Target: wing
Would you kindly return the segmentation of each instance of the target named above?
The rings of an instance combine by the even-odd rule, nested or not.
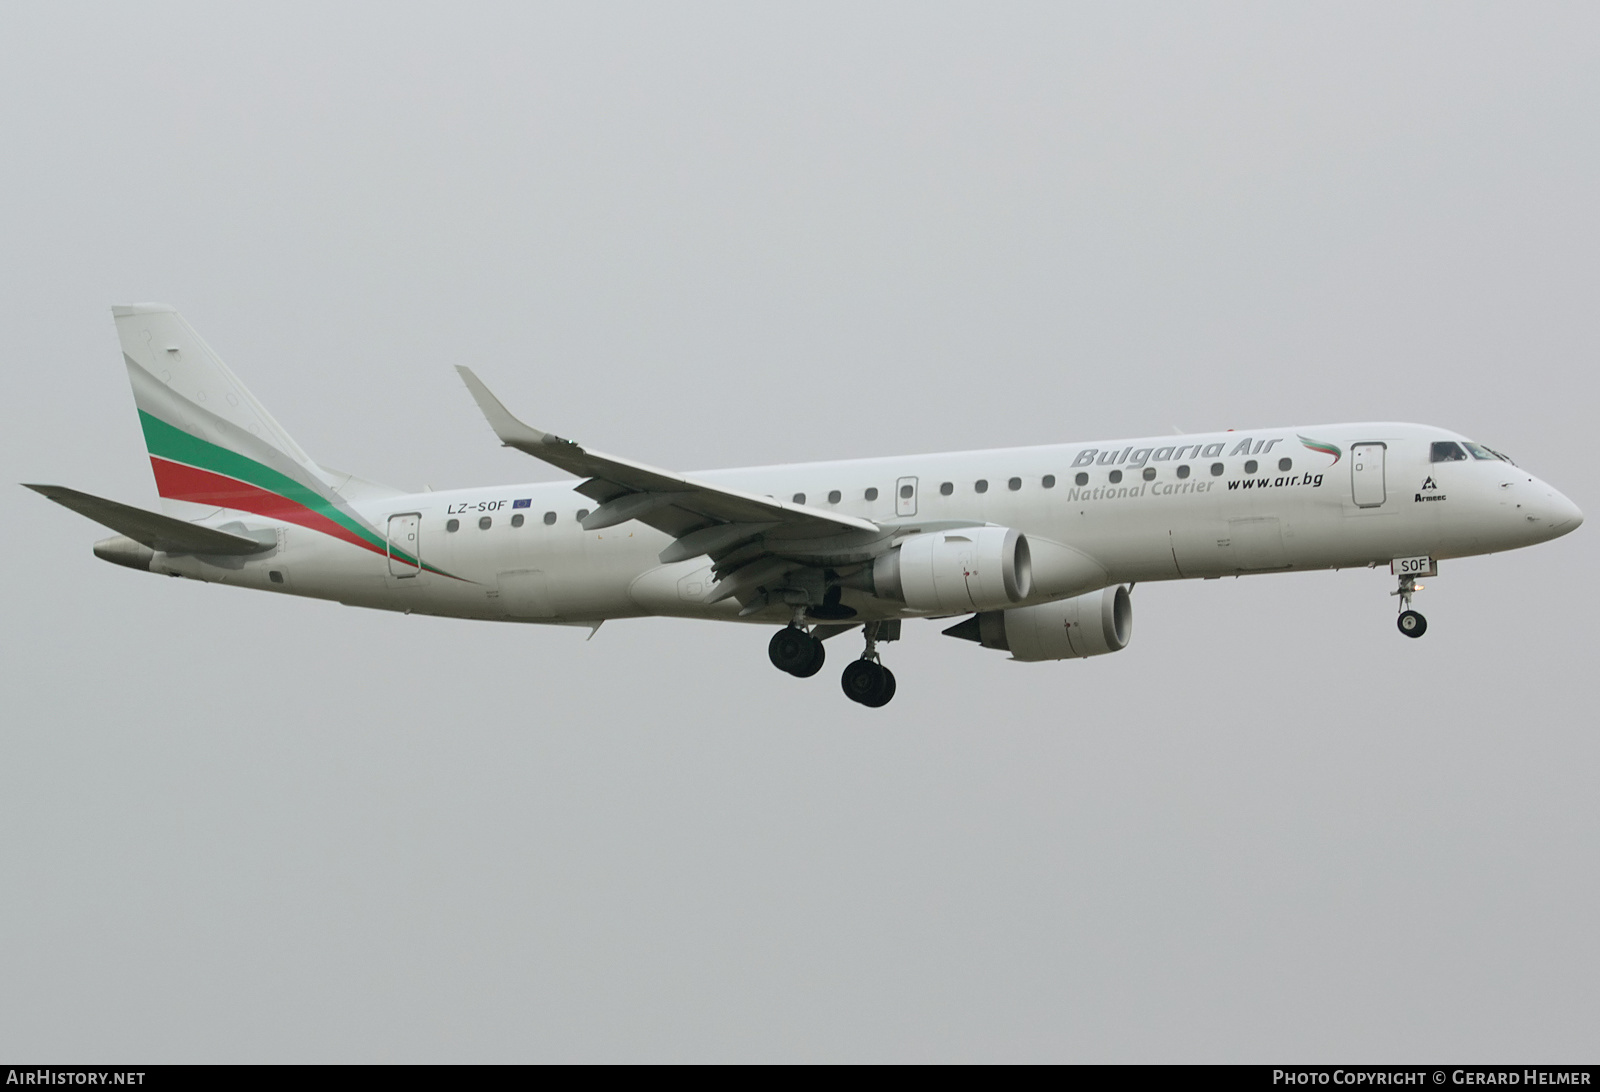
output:
[[[659,559],[666,564],[706,554],[713,559],[718,582],[706,599],[713,602],[736,594],[744,602],[763,588],[774,588],[790,573],[826,558],[872,556],[889,533],[876,523],[693,480],[673,472],[589,450],[573,441],[530,427],[512,415],[468,367],[458,366],[458,372],[502,443],[585,479],[576,489],[600,503],[581,524],[587,530],[596,530],[636,519],[675,538],[662,552]]]
[[[24,483],[26,487],[153,550],[175,553],[218,555],[249,555],[270,549],[276,542],[275,536],[266,542],[187,522],[59,486]]]

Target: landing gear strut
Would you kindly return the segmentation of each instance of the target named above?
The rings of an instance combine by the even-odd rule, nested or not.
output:
[[[1400,597],[1401,612],[1397,620],[1397,626],[1400,632],[1408,637],[1419,638],[1426,632],[1427,624],[1425,617],[1417,611],[1410,609],[1412,597],[1415,592],[1423,590],[1423,586],[1417,584],[1415,576],[1402,574],[1399,578],[1399,588],[1390,594]]]
[[[880,622],[869,622],[864,625],[866,647],[861,658],[849,664],[843,672],[841,686],[846,696],[853,701],[871,708],[883,707],[892,699],[896,691],[896,681],[893,673],[879,662],[876,644],[879,637]]]

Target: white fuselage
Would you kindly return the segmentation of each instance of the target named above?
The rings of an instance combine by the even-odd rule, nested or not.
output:
[[[1016,528],[1036,543],[1061,544],[1099,565],[1094,585],[1377,565],[1408,555],[1450,558],[1517,548],[1557,537],[1582,522],[1577,507],[1551,487],[1501,458],[1431,462],[1432,443],[1464,438],[1434,427],[1397,423],[1368,423],[1204,434],[710,471],[693,476],[702,481],[912,531],[925,522],[963,520]],[[706,602],[713,578],[707,557],[661,565],[658,555],[672,538],[634,520],[595,532],[581,529],[580,514],[599,507],[569,481],[433,492],[350,502],[374,527],[406,536],[433,572],[415,569],[301,526],[250,517],[250,528],[277,526],[279,547],[248,559],[155,555],[154,571],[383,609],[478,619],[589,624],[605,619],[649,615],[739,619],[738,601]],[[862,619],[912,617],[921,613],[862,591],[845,590],[844,600]],[[789,612],[776,605],[741,620],[782,623]],[[1025,602],[1052,598],[1044,587]]]

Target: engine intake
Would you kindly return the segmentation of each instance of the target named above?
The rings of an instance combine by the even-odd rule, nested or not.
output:
[[[875,560],[871,572],[875,595],[898,600],[915,610],[946,611],[991,610],[1024,600],[1032,593],[1031,557],[1026,537],[1013,528],[976,527],[918,534]]]
[[[977,642],[985,647],[1010,651],[1014,660],[1029,662],[1081,658],[1122,650],[1131,640],[1132,616],[1131,600],[1126,586],[1117,586],[1071,598],[1027,607],[980,612],[970,619],[943,631],[947,635]]]

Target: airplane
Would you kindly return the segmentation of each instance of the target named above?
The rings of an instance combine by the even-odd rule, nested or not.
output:
[[[112,309],[164,515],[50,484],[26,486],[118,533],[94,544],[96,557],[142,571],[412,614],[597,628],[606,620],[654,615],[777,625],[767,648],[772,665],[795,677],[814,677],[824,665],[824,641],[859,629],[865,649],[845,667],[840,684],[850,700],[876,709],[893,699],[897,682],[878,652],[910,619],[959,620],[942,631],[1027,663],[1120,652],[1132,638],[1132,589],[1142,582],[1386,565],[1397,579],[1399,632],[1417,639],[1428,625],[1411,600],[1443,560],[1525,547],[1571,533],[1584,519],[1573,502],[1496,451],[1453,432],[1418,424],[1374,422],[1275,428],[719,470],[686,475],[600,452],[521,422],[466,366],[457,371],[500,442],[574,476],[570,481],[406,493],[318,463],[303,451],[173,307],[149,302]]]

